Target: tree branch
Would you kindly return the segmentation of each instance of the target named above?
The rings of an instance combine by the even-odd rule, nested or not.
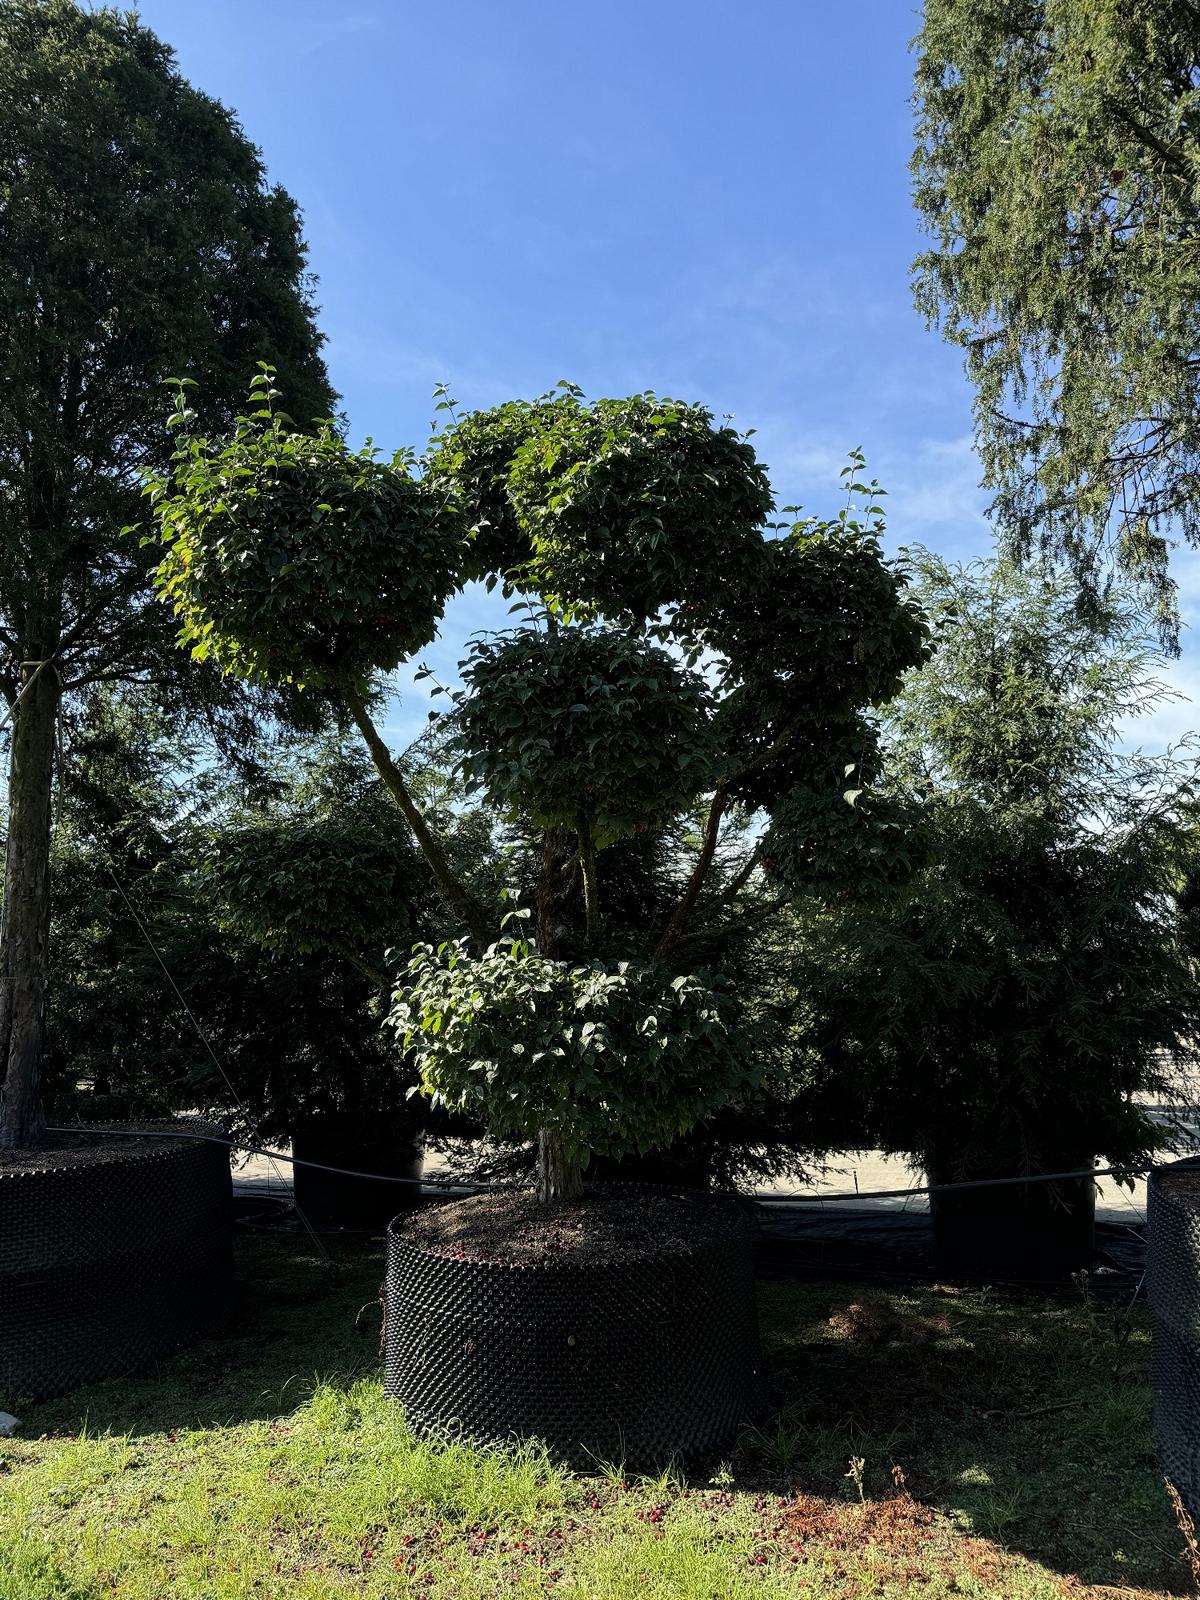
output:
[[[726,783],[723,779],[717,786],[710,807],[700,851],[686,887],[654,952],[654,960],[663,961],[678,942],[695,906],[713,860],[718,840],[720,823],[727,805]]]
[[[388,974],[373,966],[354,951],[350,946],[339,943],[337,947],[339,953],[366,978],[386,995],[390,994],[392,987],[392,981]]]
[[[586,816],[581,816],[577,830],[579,862],[582,876],[586,923],[586,937],[589,950],[594,950],[600,941],[602,926],[599,904],[595,848],[590,821]]]
[[[444,900],[463,920],[478,951],[482,953],[492,941],[486,916],[467,888],[459,881],[450,865],[442,845],[430,829],[409,791],[402,774],[377,730],[360,695],[348,688],[345,693],[346,704],[365,741],[379,775],[409,825],[433,875]]]

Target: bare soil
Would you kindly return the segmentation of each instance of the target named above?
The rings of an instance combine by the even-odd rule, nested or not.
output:
[[[736,1203],[698,1192],[634,1192],[615,1186],[590,1190],[578,1202],[541,1205],[532,1190],[482,1195],[421,1210],[406,1223],[403,1231],[410,1241],[436,1255],[475,1262],[519,1266],[569,1262],[583,1264],[636,1260],[695,1247],[738,1226],[739,1215]]]
[[[100,1164],[148,1148],[165,1145],[168,1141],[148,1135],[136,1138],[97,1132],[89,1133],[55,1134],[48,1142],[31,1148],[0,1151],[0,1176],[7,1172],[61,1170],[65,1168]]]
[[[1200,1207],[1200,1166],[1193,1168],[1175,1168],[1160,1173],[1158,1181],[1163,1185],[1165,1191],[1181,1200],[1184,1204],[1192,1208]]]

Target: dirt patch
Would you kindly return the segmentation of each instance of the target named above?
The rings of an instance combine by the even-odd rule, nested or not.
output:
[[[598,1187],[576,1202],[540,1205],[532,1191],[485,1195],[424,1209],[404,1224],[404,1237],[435,1255],[482,1263],[523,1265],[577,1262],[595,1264],[642,1259],[693,1248],[742,1226],[737,1205],[701,1193],[674,1192],[651,1193],[623,1191],[616,1186],[608,1190]]]
[[[797,1494],[787,1508],[782,1519],[788,1535],[801,1540],[818,1540],[835,1548],[845,1548],[871,1542],[885,1546],[890,1555],[907,1557],[923,1555],[939,1530],[938,1519],[932,1509],[916,1501],[905,1491],[885,1500],[859,1503],[840,1503],[805,1493]]]
[[[949,1320],[945,1315],[903,1315],[884,1299],[865,1298],[834,1309],[828,1320],[828,1326],[837,1336],[858,1347],[883,1346],[901,1342],[911,1345],[921,1346],[952,1332]]]
[[[827,1500],[805,1492],[796,1495],[783,1512],[780,1528],[786,1543],[834,1552],[844,1552],[848,1559],[871,1546],[885,1559],[890,1577],[912,1583],[925,1582],[935,1576],[954,1589],[958,1579],[968,1578],[990,1590],[995,1587],[1004,1571],[1016,1563],[1006,1551],[986,1539],[958,1534],[936,1511],[913,1498],[903,1484],[903,1474],[897,1474],[898,1491],[887,1499],[845,1503]],[[1047,1573],[1047,1581],[1059,1581],[1064,1596],[1072,1592],[1068,1579],[1052,1580]]]

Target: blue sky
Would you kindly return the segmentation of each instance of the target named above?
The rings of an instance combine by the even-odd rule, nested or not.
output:
[[[890,543],[922,542],[953,558],[985,553],[990,541],[971,443],[970,397],[958,353],[926,329],[910,303],[908,265],[921,244],[909,198],[911,39],[919,17],[903,0],[862,0],[842,6],[795,0],[602,0],[587,6],[556,0],[202,0],[146,0],[140,15],[175,47],[188,78],[229,105],[303,209],[331,371],[356,440],[369,433],[385,448],[422,443],[430,430],[433,385],[444,381],[465,410],[538,393],[565,377],[597,396],[654,387],[754,427],[780,501],[819,513],[837,506],[837,474],[848,448],[860,444],[889,495]],[[472,627],[501,623],[474,595],[456,603],[430,662],[445,675]],[[424,693],[404,685],[388,726],[399,744],[424,722]],[[1170,709],[1142,730],[1148,744],[1176,735],[1194,719],[1191,704]],[[1193,674],[1188,643],[1171,677],[1189,693]]]

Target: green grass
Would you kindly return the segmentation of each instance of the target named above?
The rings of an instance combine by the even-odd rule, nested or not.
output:
[[[626,1479],[618,1469],[586,1480],[562,1473],[536,1449],[503,1454],[411,1438],[379,1385],[377,1288],[383,1264],[376,1249],[339,1242],[335,1270],[317,1263],[301,1241],[255,1235],[238,1241],[244,1311],[231,1337],[207,1342],[144,1375],[20,1409],[25,1435],[0,1444],[0,1600],[246,1600],[385,1600],[557,1596],[569,1600],[766,1600],[874,1596],[882,1600],[941,1600],[970,1595],[1032,1600],[1112,1586],[1148,1594],[1184,1591],[1187,1571],[1149,1441],[1146,1324],[1073,1300],[917,1290],[894,1293],[776,1283],[761,1286],[761,1311],[775,1394],[772,1412],[729,1453],[686,1478]]]

